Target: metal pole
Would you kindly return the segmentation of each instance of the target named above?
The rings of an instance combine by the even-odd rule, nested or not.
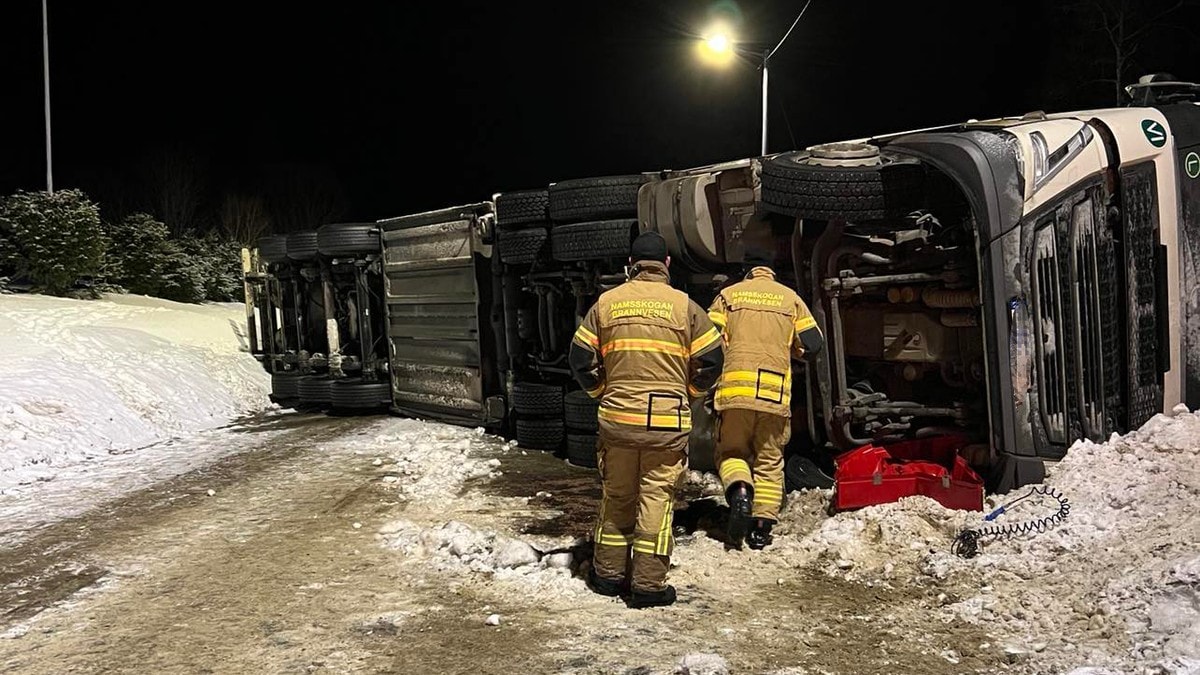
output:
[[[768,152],[768,64],[770,55],[770,51],[765,51],[763,55],[762,68],[762,128],[761,155],[765,156]]]
[[[43,54],[44,76],[44,93],[46,149],[46,167],[47,191],[53,193],[52,165],[51,130],[50,87],[48,40],[48,23],[47,0],[42,0],[43,28]]]

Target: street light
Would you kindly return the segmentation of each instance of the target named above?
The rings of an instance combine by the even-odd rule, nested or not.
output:
[[[719,24],[710,27],[703,36],[699,44],[701,60],[710,65],[724,66],[731,62],[736,55],[745,59],[757,61],[762,73],[761,81],[762,101],[761,109],[762,121],[761,154],[765,156],[768,152],[768,72],[769,61],[789,37],[812,2],[808,0],[780,41],[771,49],[759,49],[766,46],[737,41],[726,26]]]
[[[43,38],[44,91],[45,128],[46,142],[46,152],[47,192],[53,193],[52,164],[51,135],[50,98],[49,65],[48,40],[48,17],[46,0],[42,0]]]

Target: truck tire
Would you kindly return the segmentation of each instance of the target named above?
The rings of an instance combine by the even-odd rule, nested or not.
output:
[[[881,153],[876,147],[863,144],[835,144],[814,148],[810,151],[785,153],[764,162],[762,174],[762,203],[765,210],[802,219],[826,220],[841,217],[853,222],[902,217],[920,206],[919,199],[923,178],[923,171],[918,161]]]
[[[552,257],[556,260],[566,262],[615,258],[629,258],[632,240],[636,235],[638,224],[636,220],[606,220],[555,226],[551,236]]]
[[[548,238],[547,230],[541,228],[528,229],[512,231],[503,230],[499,232],[498,248],[501,261],[506,264],[531,264],[537,261],[543,252]]]
[[[594,433],[598,432],[598,414],[599,402],[589,396],[585,391],[573,391],[564,396],[564,413],[565,425],[569,430],[583,432]]]
[[[568,180],[550,186],[548,191],[549,213],[551,220],[562,223],[628,217],[636,217],[638,206],[638,189],[647,180],[642,174]]]
[[[563,410],[563,391],[561,386],[527,382],[516,382],[513,387],[513,407],[521,415],[561,415]]]
[[[258,239],[257,246],[260,259],[268,263],[283,263],[288,262],[287,249],[287,241],[288,239],[286,235],[269,235]]]
[[[301,232],[295,232],[287,235],[287,257],[296,261],[306,261],[314,259],[318,254],[317,231],[303,231]]]
[[[289,401],[297,399],[299,395],[298,391],[299,375],[294,373],[273,373],[271,377],[272,387],[271,385],[272,397],[278,403],[282,401]]]
[[[549,219],[548,210],[548,191],[544,189],[503,192],[495,197],[496,221],[501,228],[516,229],[520,226],[536,223],[543,223]]]
[[[374,254],[379,254],[381,250],[380,235],[378,226],[371,224],[329,224],[317,229],[317,249],[320,254],[332,257],[350,257]]]
[[[577,466],[592,468],[597,468],[597,436],[593,434],[578,434],[568,433],[567,438],[566,452],[568,462]]]
[[[552,451],[556,451],[563,445],[564,435],[562,421],[558,419],[531,419],[525,420],[519,419],[516,423],[516,438],[519,446],[529,449]]]
[[[787,492],[812,488],[827,489],[833,487],[834,479],[823,471],[811,458],[794,453],[785,460],[785,488]]]
[[[332,379],[326,376],[301,376],[298,386],[298,397],[301,404],[309,406],[322,407],[330,405]]]
[[[331,407],[336,410],[368,410],[384,408],[391,404],[391,388],[389,382],[364,381],[360,378],[346,378],[333,381],[330,387],[330,399]]]

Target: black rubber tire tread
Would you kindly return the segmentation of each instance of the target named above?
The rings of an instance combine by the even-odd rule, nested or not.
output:
[[[314,259],[318,255],[317,232],[312,230],[291,233],[287,235],[287,257],[296,261],[306,261]]]
[[[556,226],[551,235],[551,244],[552,256],[556,260],[565,262],[614,258],[629,258],[631,243],[638,226],[637,220],[607,220],[586,222]]]
[[[547,230],[543,228],[528,229],[512,231],[500,230],[498,244],[499,254],[502,262],[508,264],[532,264],[544,255],[544,250],[549,237]]]
[[[271,389],[274,396],[279,399],[293,399],[298,398],[298,387],[300,376],[296,373],[273,373],[271,377],[272,385]]]
[[[378,226],[374,224],[348,224],[331,224],[323,226],[317,230],[317,249],[321,255],[333,257],[352,257],[381,253],[380,234]]]
[[[583,432],[594,433],[598,432],[598,414],[599,402],[582,391],[572,391],[564,396],[564,415],[565,425],[569,430]]]
[[[288,262],[287,249],[287,235],[270,235],[259,238],[257,245],[260,259],[268,263],[281,263]]]
[[[330,404],[335,409],[348,410],[371,409],[383,408],[391,404],[391,390],[390,383],[375,381],[364,382],[361,378],[344,378],[333,381],[330,387]]]
[[[568,462],[577,466],[592,468],[597,468],[597,445],[598,437],[593,434],[581,434],[567,433],[566,452]]]
[[[824,473],[821,469],[811,458],[794,453],[785,460],[785,488],[787,492],[811,488],[827,489],[833,487],[834,481],[832,477]]]
[[[639,187],[647,180],[643,175],[625,175],[568,180],[551,185],[548,191],[549,199],[549,215],[552,220],[563,223],[637,216]]]
[[[496,222],[502,228],[513,228],[517,226],[535,223],[543,223],[549,219],[548,210],[548,191],[543,189],[502,192],[495,198]]]
[[[309,376],[301,376],[298,386],[298,397],[301,403],[309,405],[328,405],[330,402],[331,388],[333,380],[325,376]]]
[[[876,220],[903,216],[920,206],[917,202],[922,186],[923,172],[919,164],[906,161],[895,163],[890,162],[878,167],[824,167],[798,164],[795,160],[802,153],[786,153],[764,163],[762,178],[762,199],[764,210],[800,218],[822,220],[843,217],[851,221]]]
[[[562,414],[564,403],[563,390],[561,386],[529,382],[516,382],[513,387],[513,407],[521,415],[549,415],[558,416]]]
[[[562,447],[564,439],[564,431],[561,419],[518,419],[516,423],[516,438],[519,446],[529,449],[555,451]]]

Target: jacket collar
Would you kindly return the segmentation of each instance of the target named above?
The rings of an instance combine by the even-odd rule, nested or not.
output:
[[[764,266],[756,266],[748,272],[745,278],[748,279],[753,279],[764,278],[775,279],[775,273],[771,268]]]
[[[644,281],[666,283],[670,283],[670,278],[667,266],[661,262],[644,260],[635,263],[631,271],[631,279],[637,281]]]

